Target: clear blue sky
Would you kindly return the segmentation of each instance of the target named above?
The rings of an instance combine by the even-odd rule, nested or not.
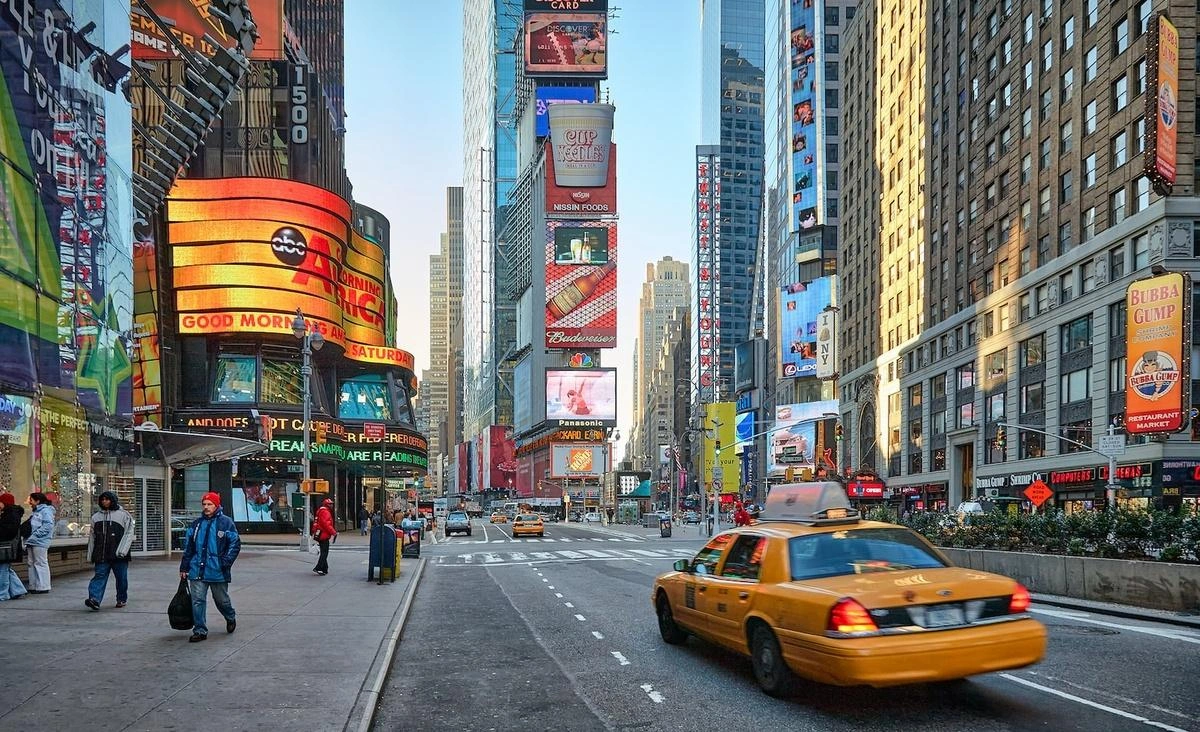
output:
[[[462,0],[419,2],[387,0],[354,0],[346,4],[346,49],[347,165],[356,200],[381,211],[392,221],[392,272],[401,311],[399,345],[415,354],[418,372],[429,365],[428,320],[428,257],[438,250],[445,227],[444,188],[462,183]],[[695,0],[612,0],[609,5],[619,8],[610,28],[610,77],[604,84],[617,108],[614,137],[620,148],[618,173],[619,245],[620,249],[618,347],[604,354],[604,364],[619,367],[618,413],[623,443],[631,423],[632,359],[638,301],[647,263],[667,256],[690,261],[693,146],[700,143],[699,1]]]

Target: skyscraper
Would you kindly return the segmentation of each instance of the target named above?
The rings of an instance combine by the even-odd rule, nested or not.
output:
[[[718,246],[717,241],[700,241],[703,211],[697,211],[695,303],[698,315],[693,321],[693,371],[697,388],[710,379],[699,395],[702,401],[714,401],[732,379],[734,345],[751,335],[754,321],[753,289],[758,247],[763,180],[764,4],[762,0],[701,0],[702,84],[702,146],[716,153],[720,161],[719,187],[703,205],[711,206],[713,234],[719,237],[719,248],[708,266],[700,264],[704,246]],[[710,364],[714,364],[715,375],[701,378],[706,362],[699,351],[705,338],[711,339]],[[714,286],[710,319],[705,317],[700,299],[710,280]]]
[[[464,101],[463,238],[463,292],[470,294],[462,300],[463,368],[463,437],[468,440],[481,433],[489,425],[502,422],[496,406],[502,390],[498,376],[504,341],[497,335],[497,233],[501,230],[517,168],[516,131],[510,120],[516,98],[514,48],[522,17],[522,3],[518,0],[482,0],[464,3],[463,97]]]
[[[646,280],[642,285],[642,292],[639,304],[637,338],[635,344],[634,399],[632,413],[634,420],[632,429],[636,435],[642,426],[641,412],[647,403],[647,396],[653,373],[656,368],[668,324],[678,308],[687,308],[690,304],[689,264],[665,257],[657,263],[646,263]]]
[[[459,386],[457,350],[461,348],[461,333],[456,333],[456,324],[461,322],[461,273],[462,187],[448,187],[446,191],[446,232],[441,235],[439,252],[430,256],[429,336],[430,366],[422,378],[422,409],[428,415],[430,468],[431,476],[441,464],[441,455],[449,455],[450,450],[460,439],[457,434],[459,420],[457,410],[459,401],[455,392]],[[440,474],[433,477],[441,480]]]

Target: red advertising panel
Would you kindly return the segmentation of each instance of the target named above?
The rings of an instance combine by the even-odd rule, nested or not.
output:
[[[179,179],[169,196],[166,215],[180,334],[258,333],[292,335],[291,325],[298,308],[327,341],[344,348],[347,358],[412,370],[415,362],[411,353],[387,346],[384,286],[386,275],[383,251],[377,244],[350,231],[351,207],[343,198],[318,187],[285,179],[251,178]]]
[[[546,347],[556,349],[615,348],[617,335],[617,233],[615,221],[574,221],[552,220],[547,222],[546,255]]]
[[[489,487],[496,489],[514,489],[517,466],[515,459],[515,443],[512,437],[512,428],[507,426],[491,425],[488,430],[488,452],[487,461],[489,473]]]
[[[610,145],[610,153],[606,184],[602,187],[559,186],[555,174],[554,167],[553,146],[549,146],[546,158],[546,211],[548,215],[568,218],[573,216],[592,217],[617,214],[616,161],[616,143]]]
[[[1157,184],[1168,189],[1176,180],[1177,148],[1177,130],[1179,98],[1179,31],[1164,13],[1159,14],[1149,36],[1147,55],[1150,60],[1150,67],[1147,71],[1147,112],[1155,118],[1146,152],[1146,171]]]
[[[1181,431],[1187,426],[1190,407],[1189,390],[1190,386],[1191,279],[1184,273],[1169,273],[1131,283],[1127,290],[1127,362],[1125,427],[1128,434],[1155,434]]]
[[[457,452],[456,467],[457,473],[456,478],[457,492],[460,494],[467,494],[469,482],[468,480],[471,466],[470,461],[470,442],[457,443]]]
[[[211,57],[217,52],[213,42],[227,49],[236,46],[238,39],[227,34],[221,20],[209,11],[209,3],[190,0],[143,0],[171,31],[183,48]],[[283,0],[247,0],[259,35],[250,58],[254,60],[284,60],[283,28]],[[170,60],[178,57],[175,47],[161,27],[134,3],[130,16],[131,24],[132,56],[136,60]]]
[[[156,243],[149,227],[138,226],[133,251],[134,317],[133,346],[133,420],[135,425],[151,422],[162,427],[161,411],[162,403],[160,341],[158,317],[158,280],[156,264]]]

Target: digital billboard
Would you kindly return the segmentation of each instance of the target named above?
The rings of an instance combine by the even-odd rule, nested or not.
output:
[[[807,283],[796,283],[783,288],[779,300],[779,309],[777,341],[780,353],[779,359],[782,378],[815,377],[817,372],[817,356],[819,336],[818,322],[821,311],[832,302],[832,277],[822,277]]]
[[[617,374],[616,369],[546,369],[546,421],[552,425],[568,427],[613,426],[616,421],[616,398]]]
[[[541,138],[549,134],[548,107],[554,104],[588,104],[596,102],[596,90],[594,86],[548,86],[538,85],[535,94],[535,134]]]
[[[739,493],[741,484],[741,462],[735,448],[737,440],[736,433],[736,410],[734,402],[705,403],[705,420],[703,436],[703,466],[702,478],[708,490],[724,493]],[[721,449],[718,453],[718,443]]]
[[[489,481],[487,488],[498,489],[515,489],[515,481],[518,464],[515,460],[515,443],[512,436],[513,432],[511,427],[500,425],[489,425],[484,443],[485,454],[482,461]]]
[[[186,335],[245,333],[292,335],[291,325],[297,309],[327,341],[343,348],[348,359],[412,369],[415,361],[410,353],[387,345],[387,312],[385,259],[382,247],[350,230],[351,206],[342,198],[321,188],[287,179],[251,178],[179,179],[168,198],[166,213],[179,333]]]
[[[607,470],[606,444],[566,443],[556,443],[551,445],[551,478],[601,478]]]
[[[790,55],[792,158],[793,231],[817,225],[819,205],[816,182],[818,154],[816,81],[820,74],[817,56],[815,34],[818,25],[814,3],[791,3]]]
[[[1167,192],[1176,181],[1178,117],[1180,96],[1179,77],[1180,34],[1177,28],[1164,13],[1160,12],[1151,27],[1147,47],[1148,66],[1146,84],[1147,117],[1155,121],[1148,126],[1145,159],[1145,170],[1161,192]]]
[[[206,36],[228,49],[237,45],[238,39],[227,34],[220,19],[209,12],[207,2],[199,3],[189,0],[142,0],[170,29],[182,47],[210,58],[216,53],[216,49]],[[254,60],[285,60],[283,37],[283,0],[247,0],[259,36],[249,57]],[[178,58],[178,52],[162,28],[134,2],[130,14],[131,27],[132,55],[135,60],[170,60]]]
[[[743,412],[736,415],[735,424],[735,436],[738,444],[742,445],[751,440],[754,434],[755,426],[755,412]]]
[[[836,419],[839,403],[835,400],[776,406],[774,424],[769,434],[768,475],[781,475],[789,468],[815,468],[816,432],[817,423],[826,419]]]
[[[617,247],[616,221],[576,221],[549,220],[547,224],[545,259],[546,281],[545,342],[547,348],[560,349],[615,348],[617,335]],[[589,257],[603,258],[602,262],[584,260],[584,243]]]
[[[93,18],[102,23],[107,9],[96,3],[68,3],[70,15],[55,0],[29,0],[2,5],[0,26],[0,381],[18,390],[56,392],[60,398],[79,403],[70,407],[125,417],[132,412],[130,355],[126,340],[133,329],[132,152],[130,104],[119,91],[111,93],[95,81],[80,29]]]
[[[609,162],[605,185],[597,187],[574,185],[559,181],[555,173],[555,152],[552,144],[547,148],[546,165],[546,205],[545,210],[548,215],[563,217],[583,216],[590,217],[613,214],[617,212],[616,156],[617,152],[617,144],[610,144]]]
[[[133,262],[134,326],[132,337],[132,408],[134,425],[150,422],[162,427],[162,391],[157,268],[156,245],[151,228],[144,221],[135,223]]]
[[[524,12],[536,12],[541,11],[546,12],[568,10],[584,12],[606,13],[608,9],[608,0],[523,0],[523,8]]]
[[[1127,362],[1125,427],[1128,434],[1158,434],[1182,431],[1188,424],[1190,373],[1192,285],[1189,276],[1175,272],[1137,281],[1129,285],[1126,296],[1127,318],[1126,352]]]
[[[556,13],[533,12],[524,14],[525,47],[525,71],[527,76],[584,76],[603,79],[607,74],[606,13]]]

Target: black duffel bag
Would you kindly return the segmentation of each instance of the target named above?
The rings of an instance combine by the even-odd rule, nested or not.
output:
[[[194,622],[192,599],[190,594],[188,580],[181,579],[177,590],[168,607],[168,615],[171,628],[177,630],[192,630]]]

